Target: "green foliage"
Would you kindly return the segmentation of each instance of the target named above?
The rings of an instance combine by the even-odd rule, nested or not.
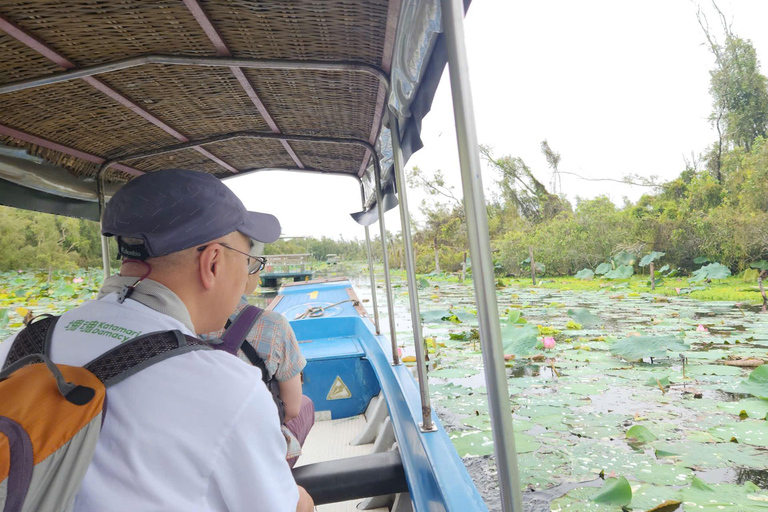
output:
[[[628,361],[640,361],[644,358],[657,358],[666,357],[670,355],[676,356],[678,352],[686,351],[689,347],[677,337],[668,335],[666,336],[631,336],[618,340],[611,346],[610,351],[613,354],[621,357]]]
[[[746,393],[768,400],[768,365],[762,365],[752,371],[747,380],[741,382],[740,391]]]
[[[606,262],[599,264],[595,271],[595,274],[603,275],[609,272],[613,269],[612,265],[609,263],[604,263]]]
[[[711,263],[693,272],[693,277],[689,280],[692,282],[698,282],[707,279],[723,279],[730,276],[731,274],[730,270],[726,267],[718,263]]]
[[[642,425],[634,425],[627,431],[626,436],[628,439],[632,439],[636,442],[643,443],[654,441],[659,438],[654,434],[646,427]]]
[[[73,270],[79,267],[97,266],[101,264],[101,243],[98,223],[90,221],[9,208],[0,206],[0,271],[25,269],[54,270]]]
[[[604,275],[605,278],[610,279],[627,279],[631,277],[634,273],[633,267],[629,265],[622,265],[614,269]]]
[[[604,484],[599,493],[595,495],[592,499],[595,503],[607,504],[618,507],[623,507],[629,504],[632,499],[632,490],[630,485],[625,477],[607,479]]]
[[[591,313],[588,309],[584,308],[574,308],[567,311],[568,316],[569,316],[576,322],[581,325],[585,327],[596,327],[602,325],[604,322],[597,316]]]
[[[539,332],[537,326],[530,324],[520,325],[508,323],[502,326],[501,331],[504,353],[519,356],[525,356],[533,353],[538,339]]]
[[[647,255],[642,258],[638,265],[642,267],[648,266],[650,263],[659,259],[666,254],[663,252],[659,252],[653,251]]]
[[[579,279],[591,279],[593,278],[595,274],[596,273],[589,269],[585,268],[576,273],[574,277],[578,278]]]

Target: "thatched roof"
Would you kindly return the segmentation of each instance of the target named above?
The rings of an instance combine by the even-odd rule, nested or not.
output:
[[[373,74],[357,70],[261,69],[148,63],[97,75],[0,94],[0,144],[22,148],[81,177],[93,176],[104,161],[235,132],[302,135],[357,139],[373,145],[377,137],[386,95],[385,85]],[[366,65],[388,73],[400,1],[301,0],[283,1],[231,0],[0,0],[0,85],[151,55],[220,58],[285,60],[295,62],[345,62]],[[123,160],[109,178],[126,180],[131,174],[171,167],[191,168],[223,177],[247,170],[275,167],[301,168],[358,174],[366,167],[369,152],[362,145],[241,137],[152,156]]]

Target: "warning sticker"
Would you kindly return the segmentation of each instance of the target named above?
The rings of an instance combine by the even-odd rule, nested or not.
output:
[[[351,398],[352,395],[349,389],[339,376],[337,376],[332,385],[326,398],[328,400],[335,400]]]

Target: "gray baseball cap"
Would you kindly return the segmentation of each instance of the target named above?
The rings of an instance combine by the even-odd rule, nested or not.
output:
[[[211,174],[179,169],[171,169],[147,173],[134,179],[118,190],[106,205],[102,221],[102,235],[118,237],[120,256],[142,259],[162,256],[209,242],[232,232],[237,231],[258,242],[271,243],[279,238],[281,229],[278,219],[270,214],[248,211],[238,197],[224,184]],[[128,244],[122,238],[142,239],[144,244]]]

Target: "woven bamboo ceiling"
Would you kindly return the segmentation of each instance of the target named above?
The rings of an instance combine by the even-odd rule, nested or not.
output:
[[[0,0],[0,86],[145,56],[163,57],[122,69],[0,94],[0,144],[24,149],[81,177],[92,177],[105,161],[120,160],[111,167],[110,179],[128,179],[133,175],[169,167],[201,170],[222,177],[263,168],[286,168],[362,174],[369,160],[370,151],[360,144],[318,142],[314,137],[358,140],[373,145],[377,137],[386,96],[386,84],[373,73],[354,69],[265,69],[247,64],[251,59],[311,63],[352,63],[389,74],[400,0],[277,0]],[[190,58],[226,59],[243,65],[213,66],[188,65]],[[185,147],[157,155],[124,158],[175,146]],[[157,63],[173,56],[186,58],[185,66]],[[201,143],[217,136],[217,142]]]

